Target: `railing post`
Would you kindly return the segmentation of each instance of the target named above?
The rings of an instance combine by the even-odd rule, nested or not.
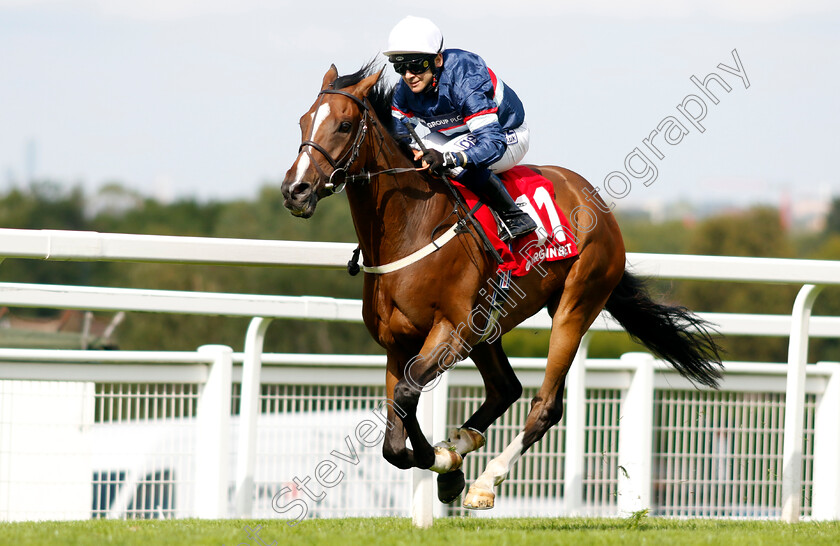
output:
[[[823,287],[809,284],[802,287],[794,302],[789,346],[784,428],[782,488],[782,520],[791,523],[799,521],[801,508],[803,429],[807,355],[809,338],[809,320],[814,302]]]
[[[619,515],[627,516],[644,509],[651,507],[653,400],[654,386],[653,357],[646,353],[629,353],[621,356],[621,360],[632,366],[634,370],[630,385],[622,398],[619,423],[618,476],[618,497],[617,502]]]
[[[234,508],[236,517],[251,517],[255,491],[254,476],[256,456],[257,421],[259,413],[259,401],[261,381],[261,362],[265,336],[268,326],[273,322],[271,318],[256,317],[251,320],[247,331],[244,350],[240,400],[239,429],[237,443],[237,461],[235,481]]]
[[[564,416],[565,432],[564,482],[564,508],[566,516],[579,516],[583,505],[583,487],[582,483],[584,470],[586,408],[585,372],[587,352],[591,334],[587,332],[582,339],[575,358],[566,379],[566,400]]]
[[[824,392],[817,398],[814,432],[814,447],[812,505],[812,520],[840,520],[840,455],[840,363],[821,363],[820,366],[830,365],[833,369]]]
[[[232,357],[232,348],[220,345],[206,345],[198,348],[198,353],[207,354],[213,358],[206,383],[202,386],[197,406],[196,423],[197,428],[195,478],[195,516],[201,518],[223,518],[227,516],[230,467],[230,420]]]
[[[411,469],[412,475],[412,521],[415,527],[427,528],[432,526],[434,518],[435,475],[431,470],[416,468]],[[428,441],[432,442],[431,432],[433,427],[433,404],[431,398],[431,393],[423,393],[420,397],[417,409],[417,417],[421,428],[424,432]]]
[[[435,380],[434,387],[430,384],[427,391],[421,394],[417,409],[417,418],[428,442],[434,444],[435,438],[446,439],[446,424],[448,409],[448,375],[444,372]],[[415,527],[426,528],[433,526],[435,514],[442,515],[442,508],[436,508],[436,473],[426,469],[412,468],[412,520]]]
[[[440,375],[437,385],[431,393],[432,397],[433,413],[433,420],[432,433],[430,442],[433,444],[437,442],[448,438],[447,426],[448,422],[449,390],[449,374],[445,373]],[[433,517],[438,518],[444,517],[446,508],[444,504],[437,501],[437,481],[435,475],[435,480],[434,491],[432,497]]]

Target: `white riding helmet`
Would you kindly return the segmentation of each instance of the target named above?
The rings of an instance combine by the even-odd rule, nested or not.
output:
[[[390,32],[387,49],[382,53],[387,56],[408,53],[434,55],[443,51],[443,37],[439,28],[430,19],[419,17],[407,16],[398,23]]]

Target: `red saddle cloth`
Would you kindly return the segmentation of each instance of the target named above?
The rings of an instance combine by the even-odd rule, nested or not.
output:
[[[499,175],[508,191],[521,209],[528,213],[537,223],[538,229],[530,234],[515,239],[510,247],[498,238],[498,228],[494,216],[486,205],[482,207],[474,214],[504,261],[499,267],[499,272],[511,271],[512,276],[524,276],[534,268],[540,269],[539,264],[573,257],[579,255],[568,219],[555,203],[555,193],[551,182],[527,167],[516,166]],[[478,201],[477,196],[463,185],[453,181],[471,209]]]

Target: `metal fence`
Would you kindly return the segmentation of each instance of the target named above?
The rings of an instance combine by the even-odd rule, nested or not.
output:
[[[702,517],[753,518],[779,517],[781,504],[782,447],[784,415],[784,395],[776,392],[744,393],[725,392],[711,393],[684,391],[661,391],[656,393],[654,405],[654,446],[653,513],[657,515]],[[813,479],[815,393],[806,396],[803,455],[803,496],[802,516],[811,516]]]
[[[224,516],[234,511],[242,369],[237,365],[231,370],[228,398],[214,398],[206,388],[213,366],[226,365],[208,352],[114,355],[108,363],[109,352],[16,350],[14,361],[0,363],[0,377],[30,376],[33,380],[5,379],[0,384],[0,520],[190,517],[213,514],[213,498],[202,469],[222,464]],[[785,365],[730,363],[731,382],[724,382],[721,391],[692,390],[673,373],[641,353],[615,361],[587,360],[579,497],[570,499],[568,447],[569,426],[565,418],[522,458],[499,490],[496,509],[473,516],[619,515],[637,499],[622,500],[636,488],[647,488],[651,495],[641,503],[656,515],[689,517],[780,518]],[[263,518],[303,518],[413,514],[412,473],[393,468],[381,457],[380,446],[361,445],[355,432],[363,422],[376,423],[376,435],[385,430],[381,415],[383,358],[264,354],[264,379],[259,394],[252,516]],[[817,426],[817,415],[838,406],[830,384],[840,379],[840,363],[809,366],[808,395],[804,421],[802,517],[812,517],[816,496],[831,497],[826,483],[814,482],[815,467],[836,465],[836,437],[820,444],[814,441],[831,433],[830,419]],[[526,389],[523,397],[487,432],[488,446],[465,457],[466,480],[474,480],[486,465],[520,431],[539,380],[539,359],[512,359]],[[446,428],[458,427],[484,400],[480,376],[468,361],[450,371],[448,381],[424,396],[424,402],[446,405]],[[639,367],[647,362],[654,372],[649,400],[653,419],[640,422],[628,393]],[[646,482],[637,457],[634,468],[622,457],[622,443],[647,455],[650,479]],[[436,516],[468,514],[462,508],[436,505]],[[98,365],[66,362],[84,352],[89,360],[101,359]],[[840,507],[820,500],[822,514],[836,514]],[[231,423],[225,438],[216,434],[220,420]],[[74,381],[44,381],[54,376],[75,377]],[[242,363],[245,355],[229,353],[231,362]],[[219,459],[210,449],[225,450],[227,456]],[[318,470],[326,460],[332,468],[328,473]],[[645,482],[628,485],[621,480]]]

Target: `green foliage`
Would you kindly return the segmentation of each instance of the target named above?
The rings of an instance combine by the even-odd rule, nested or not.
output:
[[[549,330],[527,329],[518,329],[510,332],[503,336],[502,341],[505,352],[509,356],[514,357],[547,358],[549,343]]]
[[[715,216],[700,223],[692,234],[687,249],[689,254],[727,256],[794,257],[793,246],[781,223],[778,212],[774,209],[760,207],[738,214]],[[791,286],[774,286],[744,283],[726,283],[706,281],[679,282],[675,291],[677,303],[696,311],[789,314],[798,288]],[[780,362],[786,360],[787,340],[775,338],[749,338],[727,337],[722,342],[728,360],[760,360]]]
[[[588,352],[588,357],[595,358],[616,359],[621,357],[625,353],[633,352],[648,351],[644,346],[633,340],[626,332],[620,331],[618,332],[592,332]]]
[[[840,198],[835,198],[832,203],[830,210],[826,219],[825,233],[829,235],[840,235]]]
[[[821,244],[812,252],[805,256],[809,258],[821,260],[840,260],[840,225],[835,232],[829,221]],[[814,316],[840,316],[840,287],[832,286],[824,289],[816,300],[813,311]],[[815,339],[811,341],[809,348],[809,361],[823,360],[840,361],[840,339]],[[840,199],[835,199],[832,212],[835,216],[836,222],[840,223]]]
[[[63,191],[57,183],[46,181],[35,183],[26,189],[12,188],[0,201],[0,226],[8,228],[29,229],[53,229],[76,230],[87,229],[84,211],[85,203],[84,194],[78,187]],[[44,284],[87,284],[95,272],[96,265],[90,264],[62,263],[17,259],[8,259],[2,262],[0,271],[3,281]],[[50,310],[41,310],[36,313],[43,316],[51,314]]]
[[[60,185],[49,181],[33,183],[28,189],[13,188],[0,202],[0,217],[4,219],[4,224],[10,227],[32,229],[68,229],[73,230],[84,229],[85,225],[84,210],[84,195],[81,189],[77,187],[67,191],[63,190]]]
[[[617,214],[618,219],[627,252],[660,253],[678,254],[684,253],[691,235],[690,227],[681,221],[670,221],[658,224],[652,223],[647,217],[642,217]]]
[[[703,255],[734,256],[793,257],[792,247],[782,224],[777,210],[766,207],[756,207],[745,212],[715,216],[701,222],[693,234],[688,246],[688,253]]]
[[[642,526],[643,523],[647,518],[651,509],[645,508],[635,512],[628,517],[628,525],[630,529],[639,530]]]

